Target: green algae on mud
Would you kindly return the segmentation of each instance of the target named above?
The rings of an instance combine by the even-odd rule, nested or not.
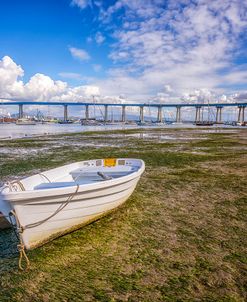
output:
[[[246,227],[246,168],[246,132],[239,130],[233,133],[208,133],[192,130],[202,140],[168,141],[161,141],[148,137],[144,140],[139,137],[131,138],[127,134],[151,132],[154,130],[133,130],[68,135],[52,136],[53,144],[49,145],[49,152],[44,152],[41,145],[39,153],[22,158],[0,159],[1,179],[11,179],[14,175],[19,177],[78,160],[107,157],[139,157],[146,161],[146,171],[133,195],[123,206],[110,215],[94,223],[30,252],[29,256],[32,264],[30,271],[23,274],[17,271],[17,258],[15,254],[0,260],[0,283],[1,301],[233,301],[244,301],[246,297],[246,251],[247,245],[245,233]],[[167,134],[182,133],[186,137],[192,131],[181,129],[157,129],[155,133]],[[96,147],[103,141],[111,141],[114,134],[114,146]],[[84,146],[91,139],[96,146]],[[22,148],[22,140],[17,140],[16,147]],[[62,139],[64,145],[57,147],[56,143]],[[75,140],[80,144],[75,148],[71,143]],[[33,142],[38,142],[36,137]]]

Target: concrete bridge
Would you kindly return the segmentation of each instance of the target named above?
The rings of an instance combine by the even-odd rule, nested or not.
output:
[[[48,102],[20,101],[10,101],[4,100],[0,98],[0,106],[19,106],[19,118],[23,118],[23,110],[24,106],[38,105],[51,106],[64,106],[64,121],[68,121],[68,106],[85,106],[85,120],[89,119],[89,106],[102,106],[104,109],[104,120],[108,122],[108,107],[121,107],[122,109],[121,119],[124,123],[126,120],[126,107],[138,107],[139,109],[140,122],[144,122],[144,108],[157,108],[157,122],[163,122],[163,108],[176,108],[176,122],[181,122],[181,112],[182,108],[187,107],[191,107],[195,108],[195,122],[199,122],[202,121],[202,109],[206,107],[212,107],[216,108],[216,123],[222,123],[222,111],[224,107],[233,107],[238,108],[238,115],[237,122],[245,122],[245,109],[247,106],[247,102],[241,103],[209,103],[211,104],[201,103],[194,104],[188,103],[171,103],[167,104],[155,103],[126,103],[122,104],[114,103],[106,103],[84,102]]]

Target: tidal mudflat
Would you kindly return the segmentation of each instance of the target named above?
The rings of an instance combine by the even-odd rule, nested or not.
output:
[[[246,234],[247,222],[246,192],[247,178],[247,131],[243,129],[153,129],[147,130],[133,129],[122,131],[80,133],[4,141],[0,142],[0,171],[1,181],[18,178],[64,164],[86,159],[113,157],[133,157],[142,158],[146,163],[146,171],[133,195],[122,207],[108,216],[79,230],[67,235],[28,253],[31,263],[30,271],[24,273],[17,270],[16,238],[10,230],[0,231],[0,301],[245,301],[247,289],[247,238]]]

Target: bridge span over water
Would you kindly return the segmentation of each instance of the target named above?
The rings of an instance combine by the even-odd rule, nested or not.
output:
[[[233,107],[238,108],[238,116],[237,118],[238,122],[244,122],[245,118],[245,109],[247,106],[247,102],[237,103],[195,103],[165,103],[122,103],[88,102],[55,102],[45,101],[47,102],[39,101],[9,101],[5,99],[0,99],[0,106],[19,106],[19,118],[23,118],[23,110],[24,106],[40,105],[49,106],[64,106],[64,121],[68,121],[68,106],[85,106],[85,119],[89,119],[89,106],[102,106],[104,109],[104,120],[107,121],[108,119],[108,107],[122,107],[122,121],[125,122],[126,120],[126,107],[138,107],[140,111],[140,121],[144,123],[144,108],[157,108],[157,122],[163,122],[163,108],[176,108],[176,122],[181,122],[181,109],[185,107],[191,107],[195,108],[195,121],[197,122],[201,121],[202,116],[201,111],[204,107],[216,108],[216,123],[222,123],[222,109],[225,107]]]

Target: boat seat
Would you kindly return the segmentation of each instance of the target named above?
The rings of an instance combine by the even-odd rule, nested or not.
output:
[[[34,187],[34,190],[48,189],[57,188],[67,187],[72,186],[76,186],[77,184],[81,185],[85,184],[89,184],[100,181],[103,181],[102,177],[97,179],[93,179],[95,180],[89,179],[83,179],[83,181],[76,181],[58,182],[42,183]]]
[[[79,168],[74,170],[69,173],[72,177],[78,177],[78,176],[82,177],[86,176],[88,177],[93,176],[99,172],[103,173],[110,176],[114,177],[114,175],[118,175],[123,176],[138,170],[138,167],[128,166],[124,166],[118,167],[94,167],[90,169],[84,168]]]
[[[59,181],[41,183],[33,188],[35,190],[47,189],[58,188],[73,186],[80,184],[78,185],[90,184],[98,182],[110,180],[110,179],[122,177],[127,175],[133,173],[133,169],[132,171],[103,171],[105,172],[97,171],[99,172],[94,171],[90,171],[90,173],[87,172],[83,173],[76,173],[70,172],[71,175],[74,179],[74,181]]]
[[[70,181],[66,182],[54,182],[46,183],[42,183],[34,187],[34,190],[46,189],[57,188],[73,186],[74,186],[77,184],[73,181]]]
[[[103,173],[105,176],[113,178],[117,178],[128,175],[134,172],[136,170],[128,171],[101,171],[103,170],[95,172],[80,172],[78,171],[69,173],[71,174],[71,175],[74,179],[78,179],[94,177],[101,174],[98,173]]]

